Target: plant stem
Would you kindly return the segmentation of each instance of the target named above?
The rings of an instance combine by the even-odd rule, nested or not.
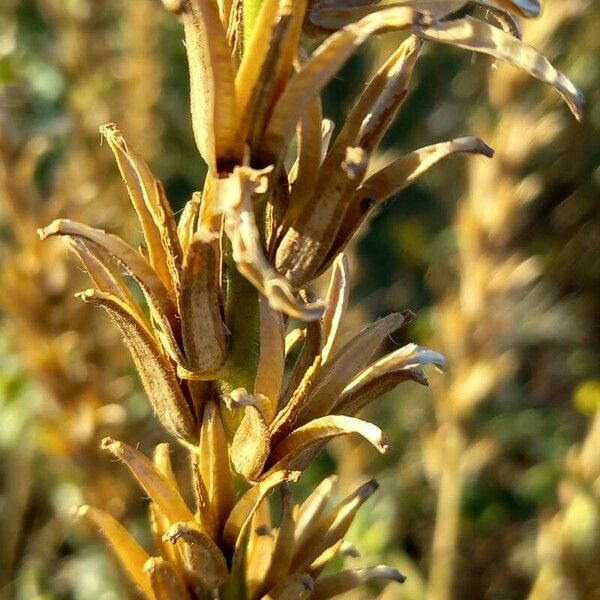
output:
[[[448,422],[444,438],[444,446],[442,472],[439,484],[431,560],[426,600],[450,600],[453,596],[454,573],[456,560],[463,485],[463,477],[460,466],[461,461],[464,451],[464,437],[458,424]]]

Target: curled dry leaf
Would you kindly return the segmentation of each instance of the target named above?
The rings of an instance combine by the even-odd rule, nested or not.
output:
[[[311,597],[312,600],[327,600],[348,592],[375,579],[387,579],[395,581],[402,584],[407,578],[397,570],[393,568],[382,565],[374,567],[342,571],[338,573],[322,578],[316,583],[313,595]]]
[[[553,86],[561,95],[578,121],[582,119],[584,98],[580,90],[564,75],[556,70],[546,58],[538,51],[511,35],[493,26],[469,17],[455,21],[437,22],[430,27],[426,27],[420,30],[419,34],[426,39],[457,46],[465,49],[490,55],[525,71],[534,77]]]
[[[297,422],[302,424],[314,419],[328,414],[345,386],[352,380],[356,373],[365,367],[384,340],[393,332],[413,319],[414,315],[410,310],[400,313],[394,313],[380,319],[365,328],[348,341],[320,371],[317,376],[307,397]]]
[[[269,459],[275,463],[275,469],[289,468],[302,470],[305,466],[305,454],[316,448],[320,448],[323,443],[336,437],[357,433],[373,444],[382,453],[388,452],[389,447],[382,431],[376,426],[365,421],[352,417],[336,415],[328,415],[314,420],[294,430],[273,448]]]
[[[205,406],[201,428],[197,464],[197,476],[201,479],[205,486],[210,504],[210,512],[214,517],[219,533],[222,528],[232,509],[234,502],[232,479],[229,466],[229,456],[226,436],[218,406],[215,401],[209,401]]]
[[[366,179],[358,188],[351,198],[328,257],[321,267],[320,271],[327,267],[338,252],[342,250],[350,240],[356,231],[368,217],[388,199],[402,190],[424,174],[439,161],[456,153],[464,153],[481,154],[488,157],[493,156],[493,151],[480,139],[473,137],[465,137],[424,147],[399,158]]]

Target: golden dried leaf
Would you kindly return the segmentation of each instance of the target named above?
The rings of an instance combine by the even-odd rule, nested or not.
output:
[[[272,532],[269,500],[267,497],[260,505],[253,517],[249,532],[245,553],[245,567],[246,595],[251,598],[255,598],[259,595],[258,591],[273,560],[274,537]]]
[[[409,344],[385,356],[363,371],[348,384],[332,410],[339,414],[354,415],[360,410],[371,400],[391,390],[396,384],[408,379],[417,380],[424,384],[428,383],[419,367],[432,364],[441,368],[445,367],[445,359],[441,354],[414,344]]]
[[[185,257],[181,277],[180,313],[183,344],[189,365],[201,377],[204,373],[208,376],[214,375],[225,363],[227,356],[227,347],[226,328],[221,315],[220,263],[221,257],[219,240],[214,235],[199,231],[190,241]]]
[[[584,97],[580,90],[565,76],[556,70],[546,58],[538,51],[511,35],[494,26],[469,17],[453,21],[437,22],[430,27],[421,28],[419,35],[426,39],[457,46],[465,49],[490,55],[525,71],[534,77],[553,86],[562,96],[577,120],[582,120]]]
[[[381,430],[374,424],[352,417],[337,415],[330,415],[313,420],[291,432],[272,450],[270,459],[279,469],[290,468],[301,470],[306,467],[306,454],[315,449],[320,449],[323,444],[336,437],[352,434],[359,434],[371,443],[382,453],[387,452],[389,447]]]
[[[184,584],[176,570],[171,564],[160,557],[150,557],[144,566],[144,571],[156,600],[189,600],[189,596]]]
[[[150,600],[154,599],[153,590],[144,573],[144,565],[150,557],[119,522],[106,512],[83,504],[75,510],[76,517],[83,517],[96,526],[111,545],[117,557],[132,581],[139,587]]]
[[[375,579],[388,579],[402,584],[406,579],[398,570],[380,564],[379,566],[367,568],[350,570],[345,570],[323,578],[316,583],[313,595],[310,600],[327,600],[348,592]]]
[[[126,344],[129,348],[139,375],[154,411],[160,421],[167,431],[179,438],[191,441],[196,439],[198,428],[187,401],[182,392],[173,368],[169,362],[163,355],[156,340],[130,308],[115,296],[94,290],[88,290],[78,295],[85,301],[104,307],[120,330]]]
[[[147,322],[141,309],[131,293],[119,271],[112,265],[109,255],[98,245],[90,241],[84,241],[75,237],[66,237],[65,240],[72,251],[75,252],[92,280],[101,291],[111,294],[119,298],[124,302],[139,316],[142,321]]]
[[[269,454],[270,447],[269,443],[270,439],[269,429],[260,411],[253,406],[246,406],[244,416],[234,435],[230,453],[232,464],[235,471],[247,479],[253,481],[260,475]]]
[[[164,475],[154,465],[151,460],[144,455],[128,445],[108,437],[102,440],[102,448],[107,450],[125,463],[141,486],[152,500],[171,523],[179,521],[192,521],[194,517],[182,498],[178,488]]]
[[[260,153],[261,149],[259,142],[274,104],[284,88],[289,78],[298,46],[307,0],[266,0],[261,3],[259,15],[248,46],[245,50],[236,79],[236,91],[238,95],[241,120],[240,128],[253,154]]]
[[[181,563],[186,579],[193,585],[201,585],[211,589],[216,588],[223,584],[228,574],[227,565],[224,557],[219,548],[211,538],[183,521],[173,524],[165,536],[165,540],[177,545],[181,558]]]

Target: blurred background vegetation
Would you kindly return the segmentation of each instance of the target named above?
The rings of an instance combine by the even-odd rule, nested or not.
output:
[[[541,20],[525,24],[524,36],[585,91],[588,106],[583,124],[576,124],[553,93],[540,84],[490,60],[439,46],[427,48],[417,67],[412,92],[384,143],[383,156],[470,133],[481,137],[497,151],[494,159],[454,157],[398,196],[367,225],[349,252],[354,278],[351,327],[407,307],[419,316],[409,329],[389,340],[390,348],[415,340],[446,353],[450,362],[447,374],[432,374],[429,390],[406,385],[371,407],[373,421],[386,427],[394,452],[380,458],[362,444],[338,443],[301,480],[305,495],[322,476],[337,470],[344,491],[374,474],[382,486],[350,534],[363,556],[401,568],[409,577],[403,588],[392,587],[380,597],[415,599],[600,599],[600,353],[599,340],[600,288],[600,112],[599,5],[578,0],[546,0]],[[88,284],[66,272],[70,259],[60,245],[40,247],[34,230],[58,216],[75,218],[111,230],[139,236],[108,148],[101,148],[98,126],[113,120],[154,169],[177,210],[201,184],[205,171],[193,142],[188,114],[187,68],[178,23],[163,12],[158,0],[4,0],[0,7],[0,521],[0,598],[114,599],[132,594],[101,543],[74,525],[68,509],[84,500],[109,509],[144,539],[145,502],[123,471],[97,452],[98,441],[109,433],[148,449],[161,439],[117,335],[106,319],[71,297]],[[373,40],[346,66],[325,93],[325,115],[339,124],[371,73],[399,41],[393,34]]]

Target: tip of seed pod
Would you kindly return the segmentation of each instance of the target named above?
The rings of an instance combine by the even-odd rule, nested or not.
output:
[[[403,319],[404,324],[407,324],[411,322],[416,318],[416,314],[412,311],[408,309],[407,309],[405,310],[404,310],[400,313]]]
[[[164,563],[164,559],[160,557],[154,557],[154,556],[147,559],[143,565],[143,569],[146,573],[154,571],[162,563]]]
[[[113,451],[117,450],[121,444],[121,442],[115,440],[111,437],[107,436],[108,437],[103,438],[101,442],[100,447],[102,450],[106,450]]]
[[[371,496],[378,490],[379,486],[378,482],[374,479],[371,480],[362,485],[357,491],[357,495],[365,500]]]
[[[88,513],[90,508],[89,505],[75,505],[77,506],[73,506],[70,510],[71,515],[75,518],[78,518],[83,517]]]
[[[399,583],[404,583],[406,580],[406,576],[401,573],[396,569],[392,567],[385,565],[378,565],[375,569],[380,577],[381,577],[395,581]]]
[[[300,581],[304,587],[308,590],[312,592],[314,589],[314,583],[312,577],[306,574],[302,574],[300,578]]]
[[[61,220],[57,219],[45,227],[37,229],[37,234],[40,239],[43,240],[52,235],[59,233]]]

